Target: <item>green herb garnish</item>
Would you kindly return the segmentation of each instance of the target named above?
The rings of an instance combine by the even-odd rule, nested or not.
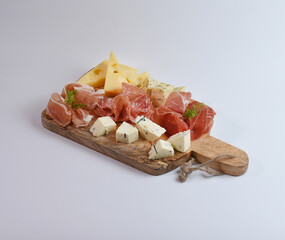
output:
[[[200,110],[202,110],[204,106],[204,103],[198,103],[195,105],[193,105],[192,109],[187,108],[184,114],[183,115],[183,116],[188,118],[191,119],[197,116]]]
[[[77,95],[77,90],[70,91],[66,90],[66,95],[65,100],[66,104],[70,105],[72,108],[73,109],[83,108],[87,105],[86,104],[78,103],[75,98],[76,93]]]

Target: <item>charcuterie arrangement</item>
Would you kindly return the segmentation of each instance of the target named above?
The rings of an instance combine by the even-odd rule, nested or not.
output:
[[[120,64],[111,50],[109,59],[105,60],[85,74],[76,82],[66,84],[60,93],[53,93],[42,116],[44,126],[51,130],[105,154],[107,149],[103,150],[100,144],[104,147],[109,144],[110,151],[115,151],[122,155],[123,161],[112,155],[116,153],[106,154],[135,167],[127,158],[132,158],[131,154],[136,155],[138,164],[146,164],[160,168],[167,168],[167,171],[161,171],[164,173],[173,169],[186,161],[194,145],[206,138],[209,134],[214,122],[215,111],[209,106],[191,98],[191,92],[186,90],[184,86],[176,86],[153,79],[147,72],[138,73],[137,69],[126,65]],[[144,167],[143,171],[148,172]]]

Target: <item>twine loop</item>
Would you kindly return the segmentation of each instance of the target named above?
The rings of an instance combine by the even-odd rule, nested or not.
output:
[[[227,154],[220,154],[214,158],[209,160],[204,163],[197,165],[199,166],[193,167],[192,167],[195,163],[199,163],[198,162],[194,157],[189,158],[191,159],[185,163],[180,167],[181,171],[178,177],[179,181],[184,182],[185,182],[190,174],[195,171],[199,170],[207,173],[212,176],[217,176],[223,174],[222,172],[215,170],[209,167],[208,165],[222,158],[226,158],[230,159],[234,157],[233,155]]]

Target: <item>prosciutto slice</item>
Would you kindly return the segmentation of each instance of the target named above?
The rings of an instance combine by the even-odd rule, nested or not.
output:
[[[164,106],[169,108],[181,114],[184,114],[185,111],[190,102],[191,98],[191,93],[189,92],[174,92],[170,94],[167,99]]]
[[[214,110],[210,107],[206,105],[204,105],[202,109],[199,111],[197,116],[191,119],[185,119],[185,121],[191,131],[191,140],[194,140],[199,138],[203,135],[210,132],[214,122],[214,117],[216,114]],[[195,105],[199,104],[199,102],[194,100],[193,100],[192,99],[188,106],[189,109],[192,109],[194,104]]]
[[[94,111],[94,113],[98,116],[107,116],[114,117],[114,112],[116,111],[114,103],[114,98],[102,97],[96,104]]]
[[[85,104],[86,105],[85,108],[88,109],[94,109],[95,107],[104,96],[104,92],[100,91],[101,90],[95,91],[93,87],[91,87],[85,84],[75,83],[70,83],[66,85],[62,91],[62,97],[65,98],[66,96],[66,91],[71,91],[76,90],[77,92],[75,96],[75,100],[79,103]]]
[[[114,99],[114,118],[113,116],[114,121],[131,121],[132,116],[131,115],[131,104],[130,100],[127,95],[123,94],[118,94]]]
[[[88,111],[84,109],[74,109],[72,113],[72,123],[73,123],[75,127],[87,126],[92,119],[93,117],[94,116],[90,114],[89,111]]]
[[[72,116],[72,110],[69,105],[67,105],[62,97],[57,93],[53,93],[48,103],[46,111],[48,116],[55,120],[58,124],[64,127],[71,123]]]
[[[149,113],[145,116],[147,117],[154,122],[166,129],[166,134],[169,136],[173,135],[179,132],[185,131],[189,129],[188,125],[183,121],[183,118],[181,114],[167,107],[163,106],[164,107],[158,107],[153,110],[148,112]]]
[[[168,97],[166,101],[164,106],[155,108],[154,110],[150,111],[147,113],[147,117],[154,122],[158,124],[166,129],[166,134],[170,136],[175,134],[179,132],[185,131],[189,129],[189,126],[185,123],[182,115],[183,115],[186,109],[190,102],[191,97],[191,93],[189,92],[172,92]]]
[[[182,117],[184,113],[187,108],[193,109],[193,106],[199,104],[199,102],[194,100],[190,100],[191,94],[190,92],[181,93],[181,92],[174,93],[170,94],[166,102],[165,106],[156,108],[153,110],[148,112],[146,116],[148,118],[166,129],[166,135],[170,136],[179,132],[185,131],[189,129],[191,130],[191,141],[199,138],[203,135],[210,132],[213,125],[214,120],[215,112],[210,106],[204,105],[202,109],[198,111],[198,115],[191,119]]]
[[[123,82],[123,93],[120,94],[113,98],[102,96],[100,100],[96,104],[94,111],[99,116],[108,116],[112,117],[116,121],[125,121],[134,122],[135,118],[139,115],[144,115],[148,112],[153,109],[152,103],[149,97],[144,90],[138,88],[132,85]]]
[[[147,93],[143,90],[137,87],[127,83],[122,83],[123,89],[123,93],[129,97],[130,101],[132,101],[136,99],[140,96],[145,95],[147,95]]]
[[[46,111],[47,109],[47,115],[53,119],[60,125],[64,127],[70,124],[71,122],[75,127],[86,126],[90,122],[93,117],[90,110],[82,109],[83,108],[77,109],[72,109],[71,106],[67,105],[63,97],[57,93],[53,93],[50,99]],[[65,93],[62,95],[65,96]]]

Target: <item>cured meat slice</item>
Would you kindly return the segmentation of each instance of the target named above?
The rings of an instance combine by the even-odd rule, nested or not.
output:
[[[104,96],[104,90],[100,89],[95,90],[91,87],[87,85],[78,83],[70,83],[65,86],[63,90],[61,99],[62,103],[70,109],[71,115],[73,111],[72,122],[76,126],[83,126],[88,124],[87,117],[91,115],[88,112],[92,110],[95,115],[102,116],[108,116],[112,117],[116,121],[127,121],[134,122],[135,118],[139,115],[144,115],[149,111],[153,109],[152,103],[145,91],[129,84],[123,82],[123,93],[118,95],[113,98]],[[70,97],[72,100],[72,105],[71,103],[67,103],[71,105],[74,110],[72,110],[69,105],[65,104],[64,100],[67,96],[67,102]],[[70,93],[67,91],[73,91],[76,90],[76,92]],[[76,108],[73,104],[76,101]],[[71,97],[67,94],[73,95]],[[83,109],[87,110],[89,111],[83,111]]]
[[[127,83],[122,83],[123,89],[123,93],[129,97],[130,101],[131,101],[135,100],[138,96],[145,95],[147,95],[147,93],[143,90],[137,87]]]
[[[94,113],[99,116],[108,116],[113,117],[116,115],[114,114],[116,111],[116,107],[114,103],[114,99],[112,98],[106,97],[102,97],[97,103],[95,109],[94,108]]]
[[[178,116],[173,114],[169,114],[164,117],[162,125],[167,131],[167,135],[171,136],[179,132],[183,132],[189,129],[188,125],[183,121],[182,117],[178,117]]]
[[[194,117],[191,119],[185,119],[185,121],[189,127],[191,131],[191,140],[194,140],[199,138],[203,135],[210,132],[214,122],[214,117],[216,114],[214,110],[210,107],[204,104],[202,108],[199,112],[198,110],[198,115]],[[193,100],[192,99],[188,106],[189,110],[193,109],[193,105],[201,104],[197,101]]]
[[[84,109],[75,109],[74,111],[73,109],[72,119],[72,123],[73,123],[75,127],[86,126],[87,126],[92,119],[93,117],[94,116],[90,114],[89,111],[88,111]]]
[[[118,94],[114,99],[114,107],[115,105],[114,113],[115,115],[113,119],[115,120],[113,121],[130,121],[131,119],[131,104],[130,100],[128,96],[124,94]]]
[[[123,84],[123,94],[125,94],[129,99],[131,103],[131,112],[130,121],[134,121],[136,117],[140,115],[144,115],[148,112],[153,109],[153,105],[149,97],[145,91],[137,87],[130,84],[124,83]]]
[[[114,98],[102,96],[100,100],[96,103],[94,111],[99,116],[108,116],[112,117],[116,121],[127,121],[134,122],[136,117],[139,115],[144,115],[148,112],[153,109],[152,103],[149,97],[144,90],[138,88],[130,84],[123,83],[123,93],[118,95]]]
[[[86,109],[94,109],[95,107],[98,103],[104,96],[104,91],[99,91],[101,90],[95,91],[94,88],[89,86],[85,84],[75,83],[70,83],[65,86],[62,92],[62,97],[65,98],[66,96],[66,91],[71,91],[76,90],[75,99],[78,103],[84,104]]]
[[[72,111],[70,107],[70,106],[67,105],[62,97],[57,93],[53,93],[48,103],[48,105],[46,110],[48,115],[49,116],[53,119],[60,125],[64,127],[68,125],[71,121],[72,115]]]
[[[169,108],[181,114],[183,114],[185,111],[190,102],[191,97],[191,93],[189,92],[174,92],[170,94],[167,99],[164,106]]]
[[[131,120],[134,121],[137,116],[144,115],[149,112],[149,111],[153,109],[153,106],[151,101],[148,95],[147,94],[143,94],[139,96],[131,101],[131,113],[132,117]]]
[[[166,129],[166,134],[170,136],[179,132],[185,131],[189,129],[188,125],[183,121],[183,119],[182,115],[178,113],[167,107],[158,107],[153,110],[148,112],[146,115],[146,117]]]

